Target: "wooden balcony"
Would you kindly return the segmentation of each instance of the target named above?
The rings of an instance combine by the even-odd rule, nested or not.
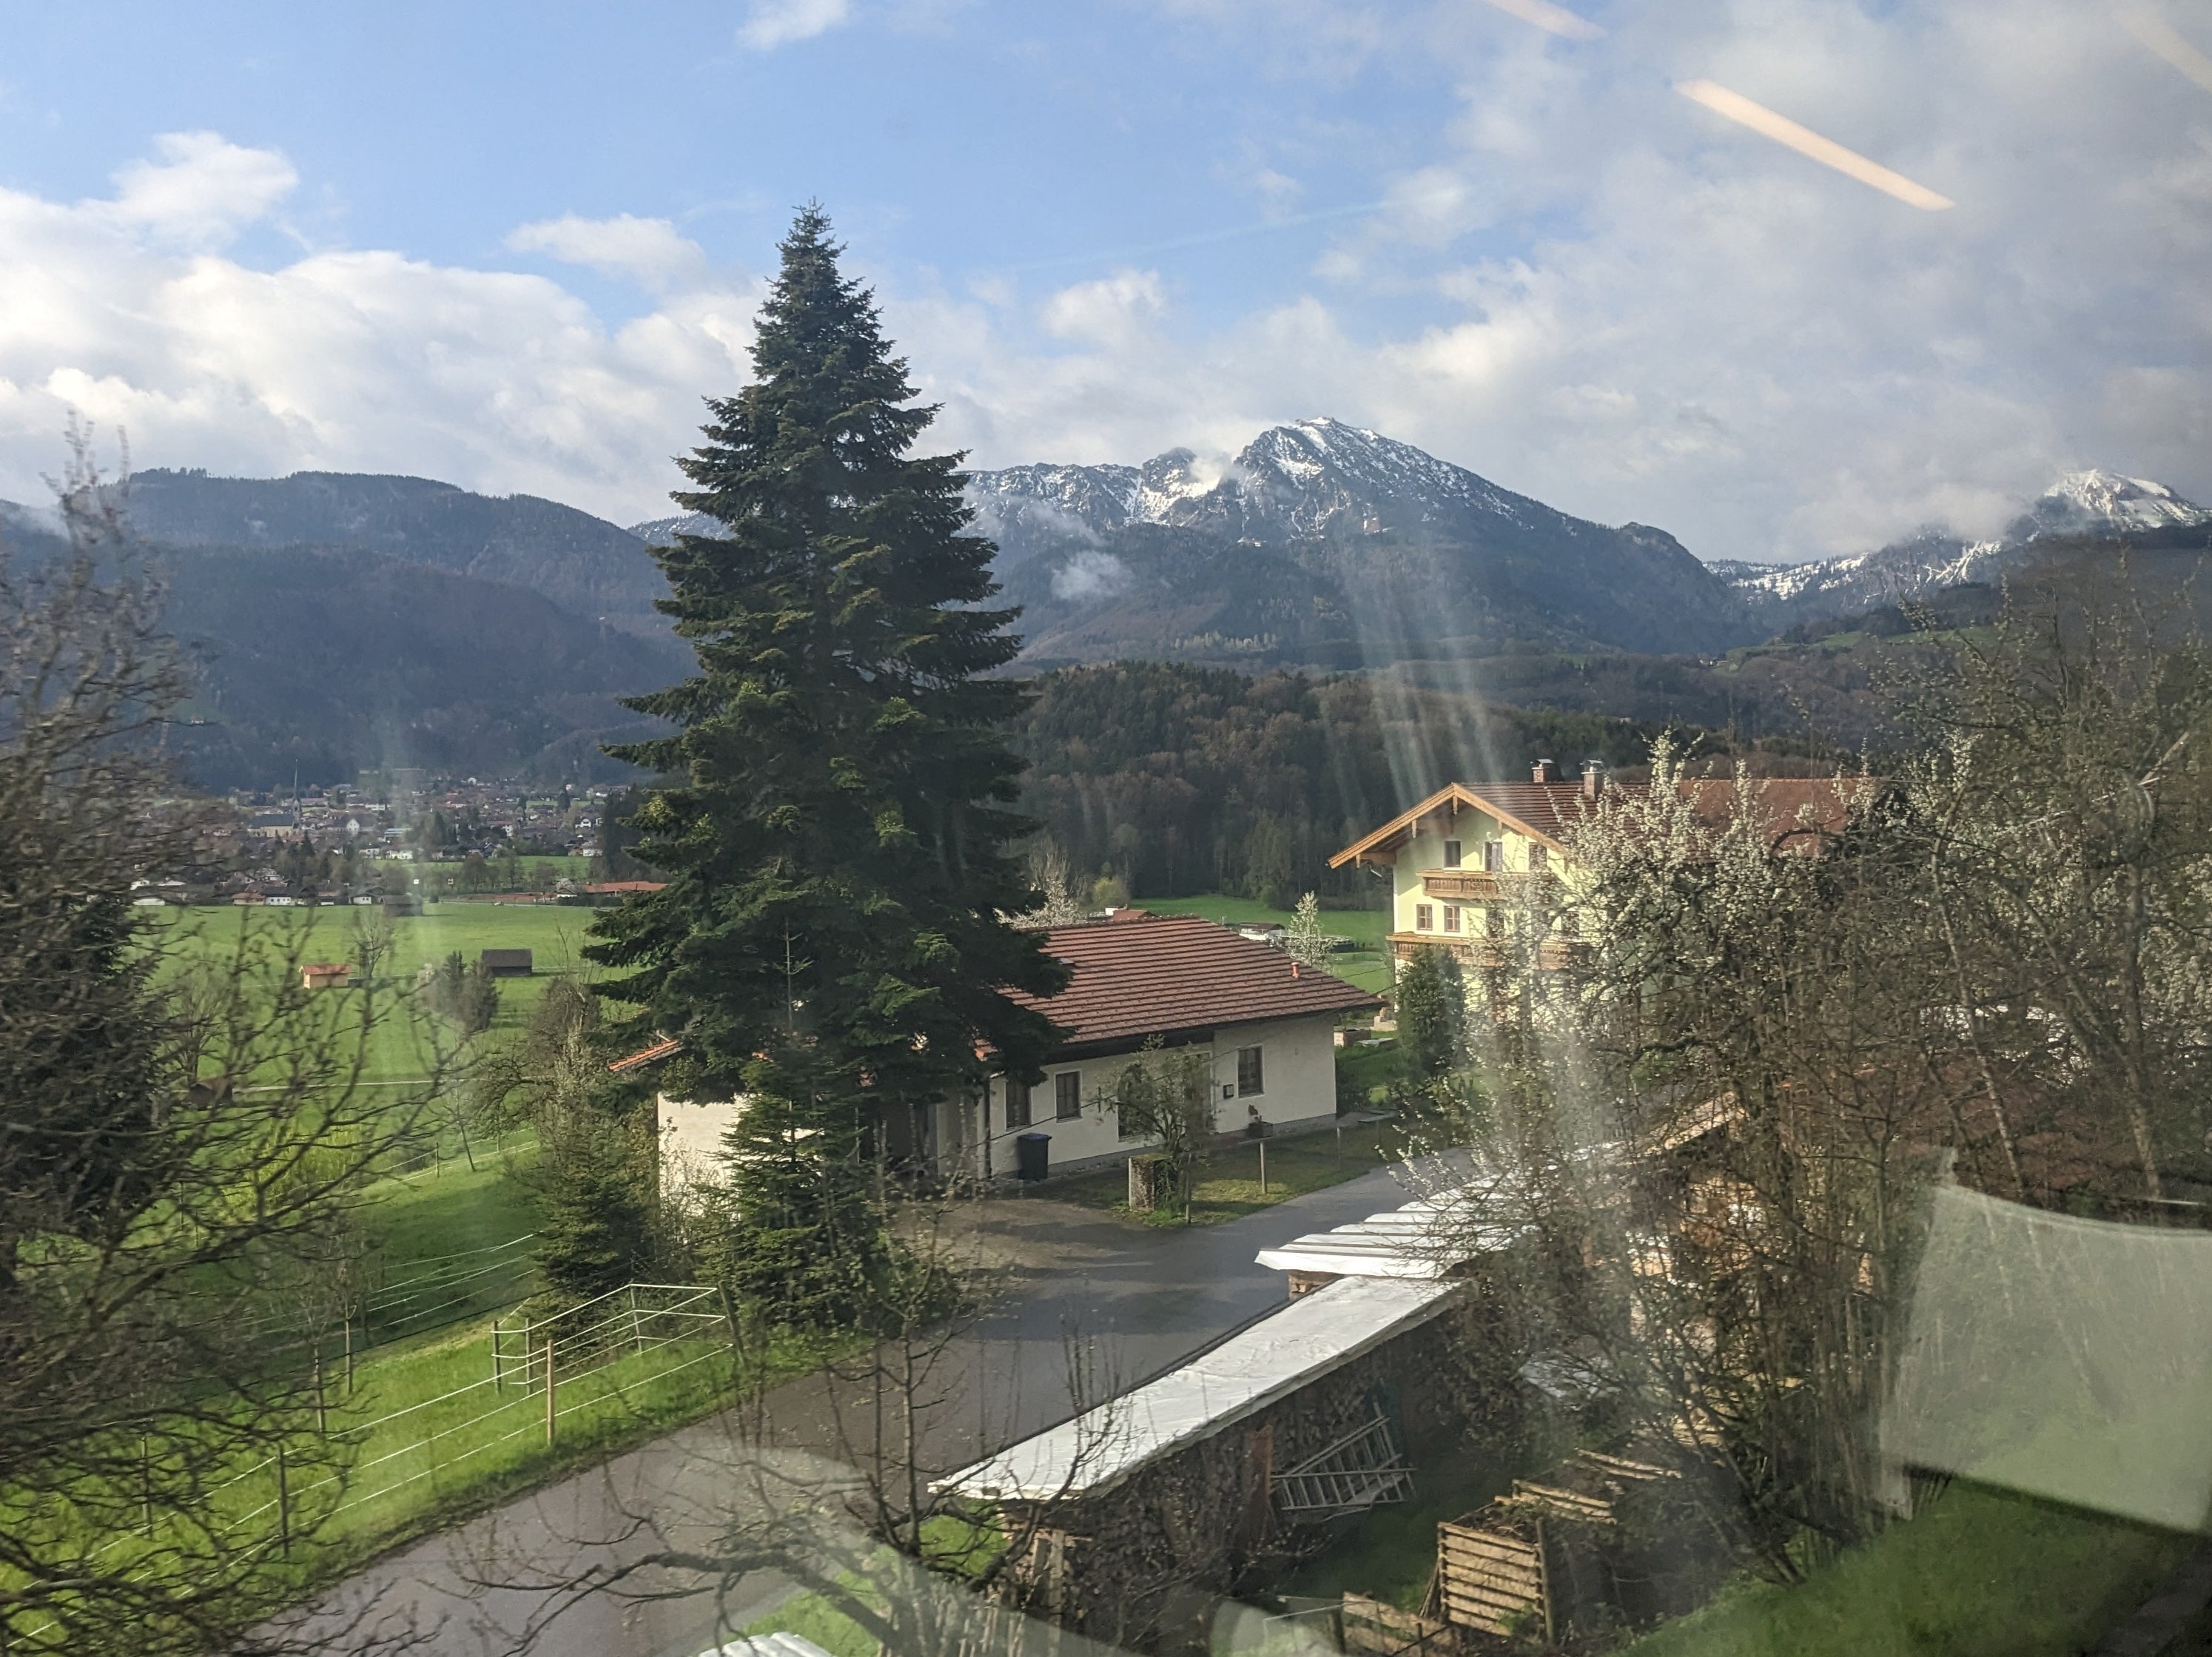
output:
[[[1492,871],[1462,868],[1425,871],[1421,875],[1425,896],[1452,901],[1527,901],[1547,896],[1557,876],[1549,871],[1531,872]]]
[[[1426,871],[1421,874],[1424,892],[1428,897],[1458,901],[1491,901],[1502,900],[1506,895],[1499,873],[1474,870],[1459,869]]]
[[[1418,948],[1427,947],[1447,949],[1456,956],[1462,967],[1497,968],[1507,965],[1507,954],[1502,940],[1458,934],[1431,932],[1392,932],[1387,938],[1395,958],[1408,961]]]
[[[1449,950],[1463,968],[1494,969],[1515,964],[1510,940],[1435,932],[1414,932],[1389,933],[1387,941],[1395,959],[1409,960],[1416,950],[1425,946]],[[1588,944],[1577,938],[1547,938],[1538,944],[1535,965],[1542,971],[1569,971],[1579,967],[1585,961]]]

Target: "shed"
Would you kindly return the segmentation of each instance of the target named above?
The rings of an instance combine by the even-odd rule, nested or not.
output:
[[[489,977],[530,976],[533,971],[532,951],[529,949],[496,948],[482,950],[479,959],[479,968]]]
[[[1416,1461],[1462,1432],[1455,1353],[1462,1285],[1447,1281],[1348,1278],[1294,1301],[1155,1380],[937,1482],[932,1489],[996,1506],[1017,1558],[1011,1569],[1030,1605],[1073,1630],[1124,1646],[1159,1646],[1209,1596],[1234,1593],[1303,1547],[1313,1525],[1411,1496]]]
[[[1445,1310],[1455,1290],[1449,1283],[1358,1279],[1340,1282],[1293,1302],[1199,1357],[1107,1404],[1096,1407],[938,1482],[933,1490],[988,1500],[1051,1501],[1098,1495],[1126,1481],[1153,1463],[1223,1431],[1395,1338],[1433,1320]]]
[[[351,971],[351,964],[343,962],[315,962],[302,964],[301,969],[302,987],[309,990],[345,987]]]

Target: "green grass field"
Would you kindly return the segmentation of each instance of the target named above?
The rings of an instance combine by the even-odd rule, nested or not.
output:
[[[1910,1523],[1896,1526],[1796,1586],[1747,1585],[1626,1647],[1621,1657],[2061,1657],[2090,1648],[2105,1630],[2146,1598],[2199,1540],[1983,1487],[1954,1483]]]
[[[1392,973],[1383,942],[1391,920],[1385,910],[1323,910],[1320,915],[1323,932],[1329,936],[1350,939],[1356,948],[1333,956],[1327,970],[1362,989],[1378,994],[1389,991]],[[1229,926],[1288,926],[1293,918],[1290,911],[1273,909],[1255,900],[1209,894],[1187,897],[1135,899],[1135,905],[1158,914],[1194,914]]]
[[[500,1009],[492,1037],[522,1029],[549,983],[578,966],[593,911],[574,907],[447,901],[425,905],[422,914],[392,920],[394,950],[382,976],[410,986],[420,968],[457,950],[471,963],[485,948],[529,948],[533,953],[533,974],[501,980]],[[235,949],[241,928],[279,940],[304,961],[345,961],[352,955],[349,934],[356,917],[372,913],[344,905],[299,909],[259,907],[176,909],[162,917],[187,950],[221,957]],[[429,1054],[398,1020],[389,1020],[375,1034],[368,1077],[390,1083],[424,1074]],[[357,1005],[358,989],[324,990],[335,1016],[343,1016]]]

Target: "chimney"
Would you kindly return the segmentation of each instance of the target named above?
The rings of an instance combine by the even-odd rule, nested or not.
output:
[[[1605,786],[1605,767],[1602,762],[1591,760],[1583,764],[1582,782],[1583,792],[1584,798],[1594,802],[1599,798]]]
[[[1539,784],[1556,783],[1560,780],[1558,768],[1553,761],[1548,758],[1540,758],[1534,762],[1533,768],[1533,780]]]

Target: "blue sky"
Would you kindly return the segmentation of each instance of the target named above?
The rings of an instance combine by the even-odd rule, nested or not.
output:
[[[2181,5],[2110,12],[2051,0],[1607,0],[1564,9],[1542,0],[752,0],[717,5],[108,5],[91,22],[49,5],[0,6],[0,494],[33,499],[70,412],[129,434],[136,462],[252,473],[315,467],[420,472],[495,491],[530,490],[625,519],[656,512],[702,396],[740,383],[750,309],[793,203],[823,199],[945,418],[941,435],[978,461],[1134,459],[1177,443],[1224,458],[1266,423],[1324,412],[1376,427],[1573,512],[1662,525],[1707,557],[1792,557],[1855,548],[1935,518],[1982,528],[2063,470],[2101,464],[2212,496],[2212,326],[2200,276],[2212,223],[2212,27]],[[1929,211],[1792,150],[1677,90],[1710,82],[1804,125],[1956,204]]]

